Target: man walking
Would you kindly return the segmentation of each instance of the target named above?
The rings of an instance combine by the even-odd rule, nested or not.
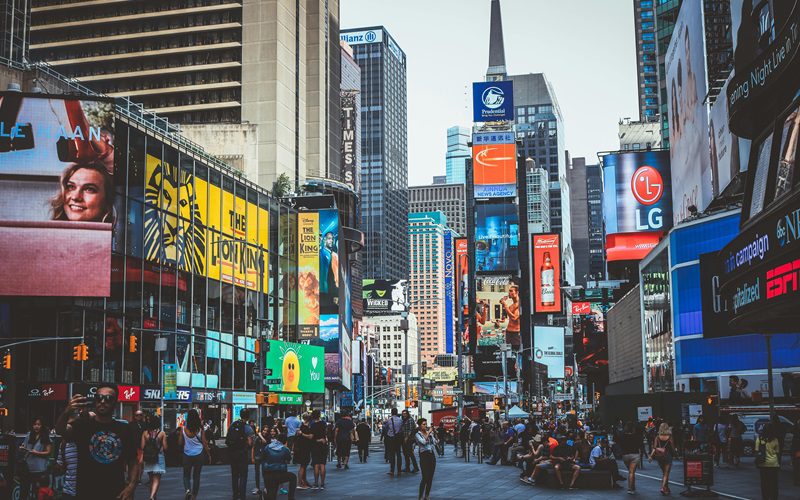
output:
[[[366,463],[369,453],[369,447],[371,440],[371,430],[365,419],[362,419],[356,427],[356,433],[358,437],[358,442],[357,442],[359,458],[360,463]]]
[[[396,468],[397,475],[400,475],[402,467],[402,442],[403,434],[402,427],[403,423],[398,414],[397,407],[391,409],[391,415],[386,421],[382,432],[390,464],[390,470],[387,474],[394,477]]]
[[[94,415],[90,415],[87,410],[90,404],[90,399],[79,394],[74,395],[56,423],[55,430],[65,439],[75,443],[78,457],[77,480],[77,498],[84,499],[107,498],[126,500],[132,500],[138,482],[140,466],[137,455],[141,436],[136,436],[132,425],[126,422],[115,420],[113,414],[118,398],[117,385],[102,383],[96,390],[94,397]],[[80,417],[70,422],[74,412],[80,412]],[[127,483],[125,477],[127,467]]]
[[[402,414],[402,428],[403,440],[402,445],[405,458],[405,472],[410,473],[417,473],[419,469],[416,458],[414,454],[414,448],[415,438],[417,431],[417,425],[410,416],[409,410],[404,410]],[[413,470],[410,470],[410,464],[413,463]]]
[[[337,469],[344,467],[344,469],[349,469],[349,461],[352,443],[352,436],[354,432],[355,426],[349,413],[344,413],[340,419],[336,422],[334,440],[336,444],[337,456]]]
[[[246,500],[246,489],[249,463],[250,461],[250,449],[253,443],[253,439],[255,432],[253,428],[246,422],[250,412],[246,409],[240,410],[240,419],[235,421],[228,430],[225,442],[229,453],[233,499],[236,500]]]

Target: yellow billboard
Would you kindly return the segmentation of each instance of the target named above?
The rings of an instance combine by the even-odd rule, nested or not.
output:
[[[269,214],[267,210],[174,166],[148,154],[146,161],[145,202],[144,226],[145,230],[145,259],[174,266],[182,270],[267,293],[268,285]]]

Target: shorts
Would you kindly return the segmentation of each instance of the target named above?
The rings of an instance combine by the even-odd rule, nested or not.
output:
[[[640,463],[641,459],[640,455],[638,453],[636,454],[632,453],[630,454],[626,454],[622,456],[623,463],[624,463],[626,467],[630,467],[631,464],[635,464],[637,465]]]
[[[310,456],[310,451],[304,446],[297,446],[295,450],[293,459],[295,464],[302,466],[308,466],[310,462],[311,457]]]
[[[548,461],[543,461],[538,464],[539,468],[543,470],[551,470],[554,468],[554,464],[552,462]]]
[[[337,457],[349,457],[351,453],[352,442],[350,439],[345,441],[339,441],[336,443]]]
[[[157,462],[152,464],[143,463],[143,472],[146,473],[156,475],[162,475],[166,473],[165,462],[165,458],[163,452],[160,452],[158,456]]]
[[[311,451],[311,465],[323,465],[327,463],[327,459],[328,453],[327,445],[316,443]]]
[[[293,449],[295,441],[295,437],[297,436],[291,436],[287,437],[287,447],[291,449]]]

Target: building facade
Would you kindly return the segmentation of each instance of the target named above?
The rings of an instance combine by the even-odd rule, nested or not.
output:
[[[445,215],[448,226],[460,236],[466,236],[466,198],[464,184],[436,184],[428,186],[409,186],[409,213],[431,212],[440,211]]]
[[[404,331],[400,328],[402,317],[398,315],[378,316],[365,316],[363,321],[367,330],[373,333],[377,342],[379,365],[392,370],[391,383],[395,385],[405,383],[402,367],[406,365],[412,365],[412,373],[418,373],[419,368],[418,335],[418,321],[416,315],[412,312],[408,316],[407,350],[406,348]]]
[[[536,167],[534,161],[529,159],[526,163],[527,216],[528,222],[528,231],[531,233],[544,233],[550,231],[550,208],[549,185],[548,174],[546,170],[540,167]]]
[[[637,78],[639,101],[639,120],[643,122],[658,122],[660,111],[658,65],[658,61],[656,37],[655,6],[658,0],[633,0],[636,41]]]
[[[342,30],[341,39],[352,46],[355,58],[361,69],[361,190],[361,228],[365,235],[365,248],[362,263],[363,277],[379,279],[408,279],[409,271],[407,222],[408,210],[407,96],[406,81],[406,56],[385,28],[379,26]]]
[[[620,145],[620,150],[627,151],[658,149],[662,149],[662,141],[659,122],[653,121],[649,122],[635,121],[628,119],[624,119],[619,121],[618,134]]]
[[[113,97],[126,96],[173,122],[184,125],[182,132],[214,154],[225,158],[260,185],[271,190],[279,174],[284,174],[298,187],[307,175],[339,179],[339,63],[339,0],[288,0],[258,1],[200,0],[168,2],[65,2],[44,0],[31,3],[30,60],[45,62],[87,87]]]
[[[445,280],[445,234],[451,231],[447,224],[447,217],[441,212],[410,213],[408,219],[411,266],[410,284],[411,310],[417,315],[421,360],[432,366],[437,354],[447,352],[446,323],[446,298],[443,292]]]
[[[603,279],[605,275],[605,265],[603,249],[604,234],[603,229],[602,198],[603,188],[602,173],[599,165],[587,165],[585,158],[581,157],[571,158],[568,174],[568,179],[571,195],[570,200],[572,212],[572,241],[575,258],[575,283],[587,287],[587,281],[591,281]]]
[[[471,131],[468,127],[458,126],[452,126],[447,129],[446,175],[447,184],[464,184],[466,181],[466,162],[471,159],[471,149],[468,145],[471,140]]]

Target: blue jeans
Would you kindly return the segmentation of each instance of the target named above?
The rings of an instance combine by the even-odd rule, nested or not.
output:
[[[230,466],[231,470],[232,490],[234,500],[246,500],[247,496],[246,489],[249,465],[249,461],[244,453],[240,455],[232,456]]]

